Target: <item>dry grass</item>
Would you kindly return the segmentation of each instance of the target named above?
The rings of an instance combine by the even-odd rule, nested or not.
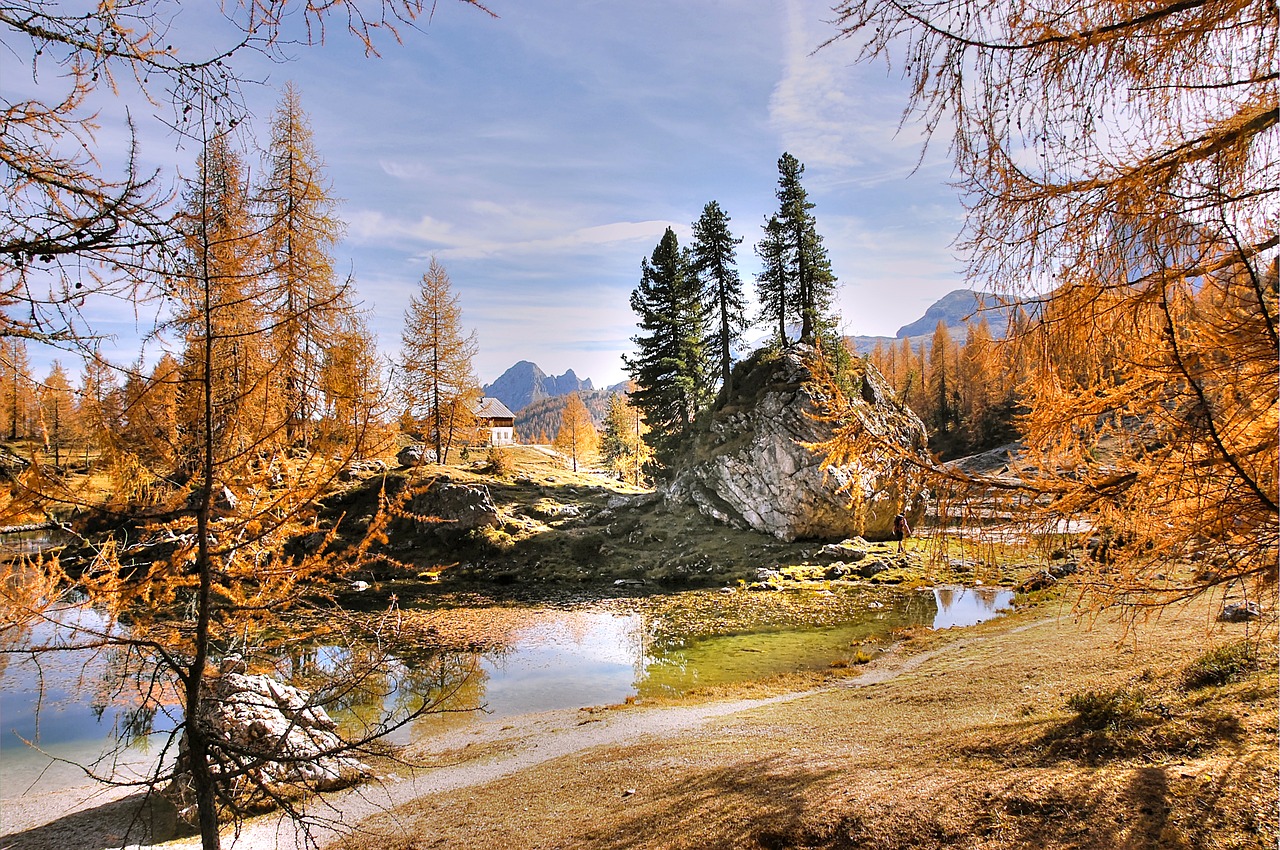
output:
[[[1124,623],[1099,620],[1090,626],[1034,610],[966,631],[908,642],[905,651],[862,668],[876,684],[828,687],[820,692],[708,722],[692,732],[629,746],[599,748],[554,760],[489,784],[420,799],[367,822],[345,846],[414,850],[430,848],[946,848],[1275,848],[1277,840],[1276,672],[1274,662],[1220,686],[1187,687],[1185,673],[1208,646],[1234,641],[1244,628],[1214,623],[1207,599],[1129,631]],[[1141,694],[1115,724],[1090,722],[1067,705],[1073,695],[1115,691]]]

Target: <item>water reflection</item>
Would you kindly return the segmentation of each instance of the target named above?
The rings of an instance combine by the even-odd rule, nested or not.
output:
[[[1014,595],[1012,590],[990,587],[944,587],[935,587],[934,592],[937,603],[937,613],[931,625],[935,629],[969,626],[991,619],[1011,607]]]
[[[995,588],[940,587],[882,603],[872,601],[857,620],[823,627],[772,629],[726,635],[672,634],[669,623],[650,622],[640,613],[588,607],[576,610],[526,608],[504,646],[487,652],[406,647],[393,655],[363,644],[294,646],[273,661],[277,675],[313,692],[351,737],[397,725],[426,705],[437,709],[393,731],[393,743],[493,718],[565,708],[619,703],[633,696],[679,695],[694,689],[751,680],[848,661],[867,643],[885,642],[895,628],[923,625],[939,628],[972,625],[1009,608],[1013,592]],[[21,744],[20,735],[61,758],[86,763],[112,751],[144,766],[153,765],[158,749],[146,744],[176,728],[173,694],[145,688],[145,660],[106,653],[88,654],[67,652],[39,661],[19,654],[0,664],[0,755],[6,767],[0,776],[0,798],[24,793],[50,761]],[[84,777],[58,769],[42,777],[37,789],[63,787]],[[29,645],[55,640],[57,627],[43,623],[21,639]],[[73,615],[100,629],[102,618],[82,608]],[[127,752],[117,747],[118,740],[133,744]]]
[[[59,530],[47,529],[34,531],[13,532],[0,534],[0,562],[14,560],[21,557],[33,556],[46,551],[55,546],[63,545],[68,542],[68,535]]]

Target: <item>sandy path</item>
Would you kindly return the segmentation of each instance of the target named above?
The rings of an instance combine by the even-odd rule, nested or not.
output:
[[[600,747],[633,744],[647,737],[672,738],[695,731],[709,721],[753,709],[800,699],[815,692],[804,691],[763,698],[680,706],[590,712],[564,710],[507,718],[461,733],[451,733],[414,744],[413,755],[423,759],[457,754],[458,763],[441,767],[399,770],[403,774],[318,798],[307,805],[308,831],[302,833],[294,822],[276,813],[247,821],[238,834],[224,834],[222,845],[227,850],[299,850],[351,834],[362,820],[414,799],[491,782],[558,758]],[[139,796],[126,799],[126,790],[84,785],[43,796],[0,801],[0,850],[104,850],[111,847],[141,848],[135,840],[127,842],[125,829]],[[890,655],[863,673],[831,687],[855,687],[878,683],[913,670],[939,654],[963,648],[969,641],[961,640],[905,659]],[[199,836],[152,845],[170,850],[200,847]],[[482,754],[468,758],[468,750]]]

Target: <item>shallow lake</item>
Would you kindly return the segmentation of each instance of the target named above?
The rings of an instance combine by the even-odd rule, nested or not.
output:
[[[418,700],[451,694],[441,707],[463,711],[423,716],[392,736],[393,742],[531,712],[621,703],[631,697],[678,696],[696,688],[765,678],[776,674],[848,663],[863,645],[888,642],[892,629],[912,626],[963,627],[994,617],[1010,605],[1013,592],[995,588],[938,587],[871,601],[849,621],[819,627],[763,629],[711,635],[674,632],[617,603],[563,608],[531,607],[519,611],[519,623],[500,647],[486,652],[419,653],[394,661],[374,698],[331,707],[337,719],[348,722]],[[163,735],[175,722],[163,711],[141,714],[119,682],[112,682],[110,659],[79,651],[42,656],[39,662],[27,656],[0,653],[0,799],[83,782],[83,771],[48,757],[88,764],[113,747],[120,737],[134,738],[112,767],[123,772],[154,763]],[[343,665],[346,648],[314,647],[294,667],[313,676]],[[30,642],[49,642],[60,634],[52,625],[41,625],[29,635]],[[94,627],[102,622],[93,612],[75,608],[64,615]],[[49,757],[23,744],[22,738],[37,744]],[[152,734],[133,737],[140,728]]]

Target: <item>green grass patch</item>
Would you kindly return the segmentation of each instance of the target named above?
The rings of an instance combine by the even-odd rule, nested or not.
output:
[[[1187,666],[1183,674],[1183,684],[1188,690],[1223,685],[1242,679],[1259,668],[1259,660],[1256,644],[1245,639],[1212,648],[1200,656]]]

